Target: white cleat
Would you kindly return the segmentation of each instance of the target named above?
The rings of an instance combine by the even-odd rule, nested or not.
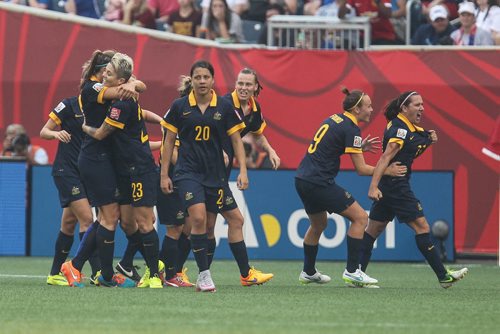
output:
[[[450,287],[455,283],[462,279],[468,272],[468,268],[461,268],[463,269],[455,270],[447,270],[447,273],[444,279],[440,280],[440,285],[444,288],[446,289]]]
[[[319,284],[325,284],[331,281],[331,277],[327,275],[323,274],[316,270],[316,273],[312,276],[307,274],[306,272],[302,271],[299,276],[299,282],[302,284],[316,283]]]
[[[205,271],[200,272],[198,278],[196,282],[196,291],[199,292],[216,292],[216,289],[213,281],[211,277],[211,274],[209,270],[205,270]]]
[[[344,281],[348,286],[353,287],[367,287],[369,286],[373,288],[373,286],[371,285],[376,285],[379,281],[373,278],[372,278],[359,269],[358,269],[353,273],[348,272],[346,268],[343,273],[342,277]]]

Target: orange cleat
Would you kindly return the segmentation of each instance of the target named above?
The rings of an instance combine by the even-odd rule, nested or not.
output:
[[[63,263],[61,267],[61,271],[64,276],[65,276],[67,281],[68,281],[69,286],[74,287],[82,287],[84,286],[82,282],[82,276],[81,272],[74,268],[71,261],[66,261],[68,262]]]

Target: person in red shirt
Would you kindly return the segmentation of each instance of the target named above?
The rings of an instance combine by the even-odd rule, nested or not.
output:
[[[348,2],[354,10],[357,16],[369,16],[371,19],[372,39],[371,44],[386,45],[403,44],[403,42],[398,39],[395,33],[394,28],[389,19],[392,14],[392,9],[391,0],[337,0],[339,8],[339,18],[344,18],[346,14],[352,11],[346,5]]]

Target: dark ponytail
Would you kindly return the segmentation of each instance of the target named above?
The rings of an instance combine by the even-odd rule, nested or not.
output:
[[[392,100],[386,105],[384,114],[387,120],[390,121],[397,117],[397,116],[400,112],[403,105],[408,106],[411,102],[410,96],[417,95],[419,94],[415,91],[406,91],[401,94],[396,98]]]
[[[343,101],[343,108],[344,110],[349,112],[351,111],[360,104],[362,99],[365,94],[361,90],[357,90],[349,91],[346,87],[342,87],[342,93],[346,95],[346,96]]]
[[[111,50],[103,51],[95,50],[92,55],[91,59],[89,60],[89,64],[84,73],[82,82],[79,89],[82,89],[85,81],[90,80],[90,78],[96,74],[104,67],[108,64],[116,52]]]

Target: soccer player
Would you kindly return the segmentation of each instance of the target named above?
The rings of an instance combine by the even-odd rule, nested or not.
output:
[[[378,138],[368,136],[362,141],[358,122],[369,122],[373,109],[370,97],[360,90],[349,91],[346,87],[342,89],[346,96],[343,101],[343,113],[335,114],[327,118],[321,125],[314,136],[303,159],[298,168],[295,180],[295,185],[310,220],[310,225],[304,238],[304,263],[303,270],[299,276],[299,281],[304,284],[313,283],[325,284],[331,281],[330,277],[317,271],[315,264],[318,248],[319,239],[327,224],[327,213],[334,212],[350,220],[351,224],[347,234],[347,265],[342,277],[348,286],[355,287],[366,287],[375,285],[379,281],[367,275],[358,268],[360,253],[364,230],[367,224],[367,214],[349,192],[336,184],[335,179],[340,167],[340,158],[344,153],[349,155],[359,175],[372,175],[374,167],[366,164],[362,152],[377,150]],[[406,168],[394,164],[387,172],[394,176],[404,175]]]
[[[173,193],[173,184],[168,172],[177,134],[181,144],[179,148],[178,159],[174,169],[174,175],[173,180],[178,188],[188,214],[187,220],[191,225],[191,240],[192,250],[199,269],[199,274],[196,284],[196,291],[215,291],[215,286],[212,279],[208,264],[207,251],[207,211],[216,214],[223,203],[224,193],[227,189],[227,181],[222,146],[222,137],[230,136],[235,155],[240,165],[240,173],[237,179],[238,188],[244,191],[248,186],[248,180],[243,146],[239,132],[245,126],[238,115],[227,101],[218,97],[213,89],[214,81],[214,70],[212,65],[205,61],[197,61],[192,65],[190,73],[193,89],[189,95],[175,100],[171,107],[164,117],[164,126],[168,129],[162,152],[161,175],[161,188],[164,193]]]
[[[399,222],[408,224],[415,232],[415,240],[418,248],[433,270],[443,288],[449,288],[468,273],[468,268],[463,268],[456,271],[445,269],[439,255],[430,238],[430,229],[420,202],[413,193],[410,186],[411,167],[414,160],[424,153],[429,146],[436,143],[438,139],[436,132],[432,130],[426,131],[419,126],[424,110],[424,103],[421,95],[415,91],[407,91],[390,101],[385,109],[385,115],[388,122],[384,135],[383,144],[383,153],[375,168],[369,190],[368,196],[374,201],[371,207],[368,226],[364,234],[361,259],[360,257],[361,270],[365,271],[371,256],[373,244],[377,238],[385,229],[387,225],[394,217],[398,217]],[[408,172],[405,177],[393,178],[382,175],[387,166],[394,161],[398,161],[407,167]]]
[[[61,221],[61,227],[55,245],[55,253],[50,273],[47,279],[47,284],[68,286],[66,278],[60,272],[61,266],[66,259],[73,243],[73,239],[76,223],[80,223],[79,229],[80,241],[83,237],[85,232],[93,222],[93,217],[90,205],[87,198],[85,190],[80,179],[77,162],[83,135],[81,127],[83,123],[83,114],[77,97],[71,97],[65,99],[58,104],[49,115],[49,119],[40,132],[41,137],[48,140],[57,139],[59,143],[52,170],[52,175],[59,194],[60,203],[63,210]],[[100,263],[96,253],[89,260],[92,270],[92,278],[100,269]]]
[[[156,194],[158,179],[156,168],[149,144],[149,140],[144,121],[144,114],[136,99],[131,98],[122,100],[115,100],[109,107],[104,121],[99,128],[91,127],[84,124],[82,128],[84,132],[93,138],[100,141],[110,138],[113,153],[113,164],[116,170],[120,170],[118,184],[120,195],[132,205],[132,221],[137,223],[141,234],[145,260],[149,269],[150,276],[145,280],[140,282],[140,287],[161,288],[163,287],[159,274],[158,264],[159,242],[157,233],[154,227],[154,217],[153,208],[156,203]],[[105,87],[116,87],[127,82],[132,75],[133,67],[133,60],[125,54],[116,53],[107,65],[103,75],[103,82]],[[99,279],[99,284],[110,285],[103,272]]]
[[[65,276],[70,286],[82,286],[81,277],[81,268],[97,247],[102,267],[102,276],[104,280],[114,286],[125,286],[130,283],[120,275],[114,275],[112,264],[114,248],[114,239],[115,229],[120,215],[118,201],[117,183],[111,159],[111,146],[109,140],[99,141],[89,136],[84,136],[78,160],[78,167],[83,184],[86,189],[88,198],[91,205],[99,208],[99,221],[94,222],[89,228],[83,238],[78,252],[74,259],[65,263],[61,267],[61,271]],[[102,82],[104,70],[115,53],[114,51],[105,51],[95,50],[92,56],[80,87],[81,91],[80,97],[87,124],[98,128],[102,124],[110,99],[126,99],[133,96],[137,96],[137,91],[145,90],[145,85],[139,81],[128,82],[118,87],[103,87]]]

